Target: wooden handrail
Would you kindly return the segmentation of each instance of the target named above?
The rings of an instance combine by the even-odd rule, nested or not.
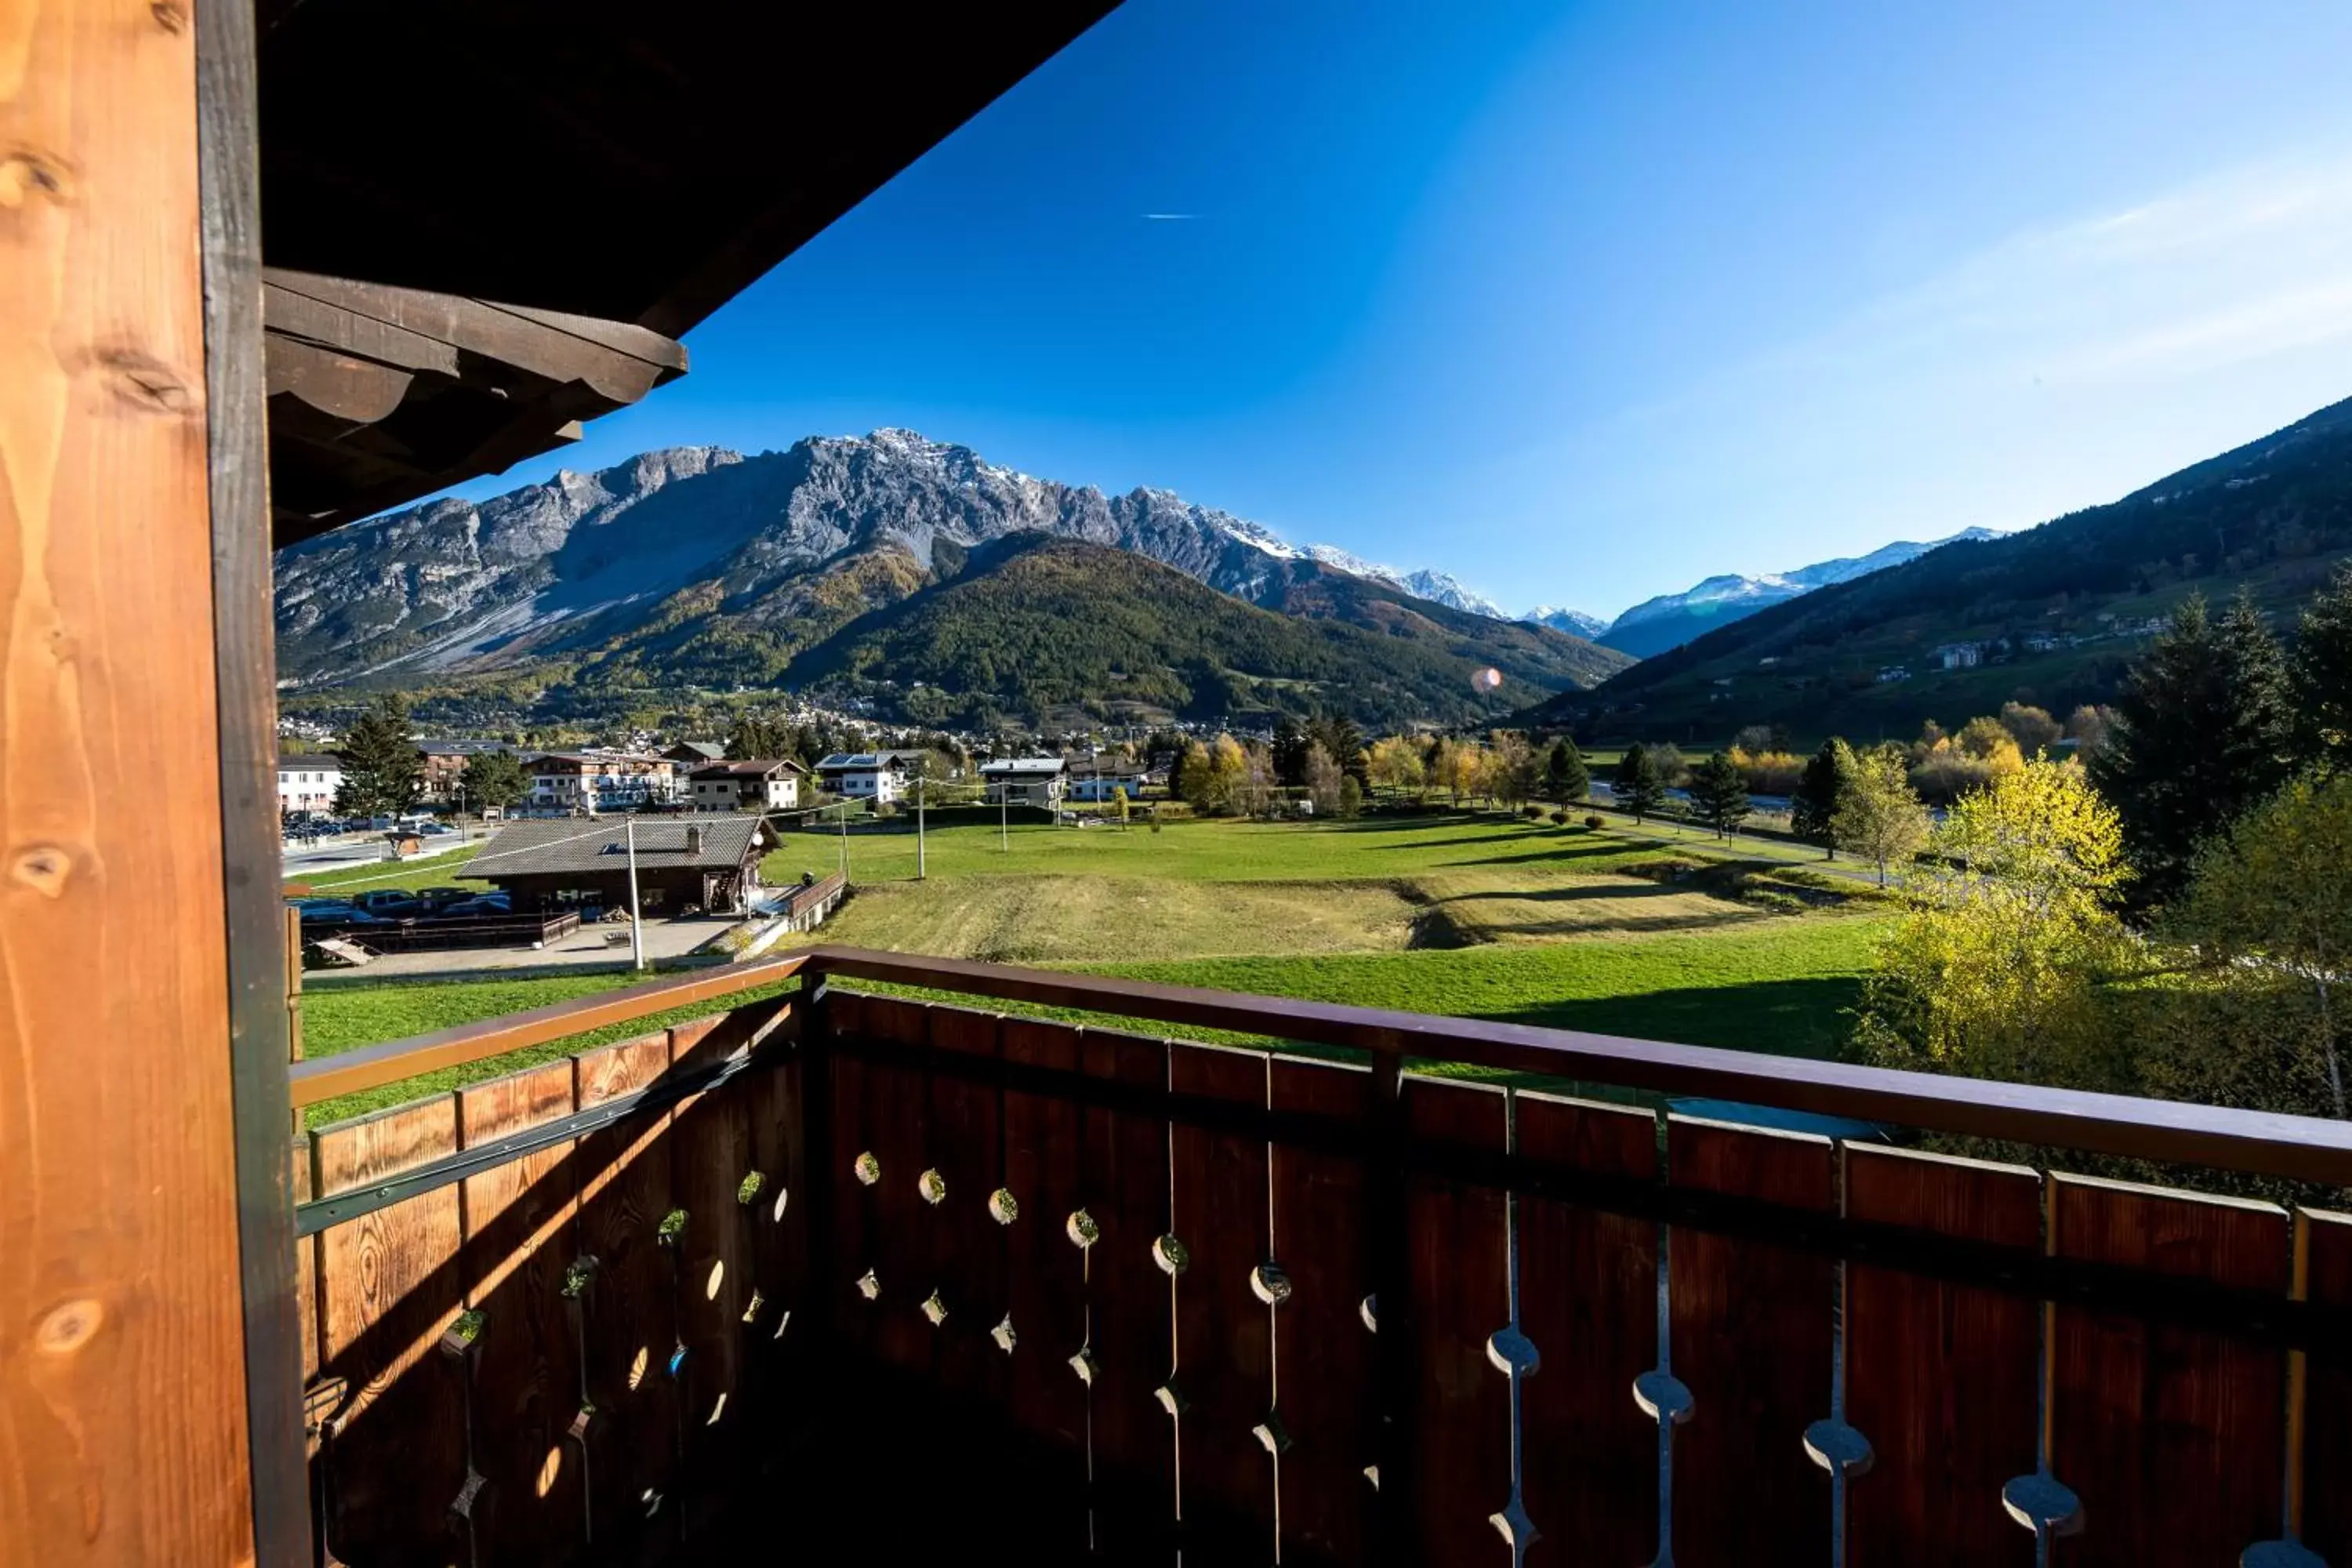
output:
[[[295,1064],[291,1097],[299,1107],[802,975],[846,977],[1334,1047],[1415,1060],[1456,1063],[1982,1137],[2352,1187],[2352,1122],[1890,1069],[1563,1030],[824,945],[763,962],[638,986]]]
[[[435,1071],[773,984],[800,973],[806,960],[803,952],[767,960],[725,967],[604,993],[295,1064],[291,1070],[292,1103],[298,1108]]]
[[[823,945],[803,951],[809,976],[845,976],[1236,1032],[1423,1060],[1448,1062],[1890,1123],[1915,1128],[2352,1187],[2352,1122],[1914,1072],[1544,1028]]]

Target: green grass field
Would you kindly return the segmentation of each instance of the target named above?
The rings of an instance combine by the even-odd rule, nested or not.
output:
[[[339,868],[312,874],[296,873],[287,878],[288,886],[305,886],[319,895],[381,889],[414,891],[428,887],[458,886],[476,891],[488,890],[487,883],[465,883],[458,879],[461,868],[481,851],[478,843],[472,847],[462,847],[405,864],[384,861]]]
[[[1340,824],[1175,823],[1160,831],[1015,826],[1004,852],[992,827],[961,824],[929,835],[928,880],[915,881],[912,832],[866,831],[849,841],[855,896],[818,935],[825,942],[1057,967],[1258,993],[1808,1056],[1835,1052],[1885,915],[1876,900],[1744,841],[1729,853],[1705,839],[1614,823],[1596,832],[1489,816],[1447,815]],[[321,986],[304,995],[306,1045],[314,1057],[627,984],[631,976],[607,973],[505,980]],[[425,1078],[314,1109],[314,1126],[677,1020],[664,1018]],[[830,869],[838,843],[829,835],[793,835],[764,865],[772,880]],[[428,886],[454,868],[447,859],[420,871]]]

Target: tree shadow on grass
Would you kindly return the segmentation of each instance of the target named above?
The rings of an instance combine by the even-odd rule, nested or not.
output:
[[[1573,998],[1475,1016],[1500,1022],[1815,1058],[1838,1058],[1851,1035],[1852,1011],[1861,999],[1860,975],[1811,977],[1715,986],[1698,986],[1606,997]]]

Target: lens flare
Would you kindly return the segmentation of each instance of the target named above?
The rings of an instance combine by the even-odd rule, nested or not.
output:
[[[1498,669],[1491,667],[1479,670],[1473,678],[1474,688],[1483,691],[1492,691],[1499,689],[1504,678]]]

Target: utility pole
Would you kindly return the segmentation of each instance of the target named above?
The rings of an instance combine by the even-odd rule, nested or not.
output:
[[[918,880],[927,879],[926,850],[926,819],[925,813],[927,802],[926,786],[928,779],[919,773],[916,782],[918,793]]]
[[[1009,853],[1009,789],[1000,783],[1000,817],[1001,852]]]
[[[849,801],[845,798],[839,803],[840,813],[839,870],[845,885],[847,881],[849,862],[848,854],[847,831]]]
[[[626,822],[629,902],[633,969],[641,973],[646,967],[638,893],[636,856],[635,839],[635,817],[633,813]]]

